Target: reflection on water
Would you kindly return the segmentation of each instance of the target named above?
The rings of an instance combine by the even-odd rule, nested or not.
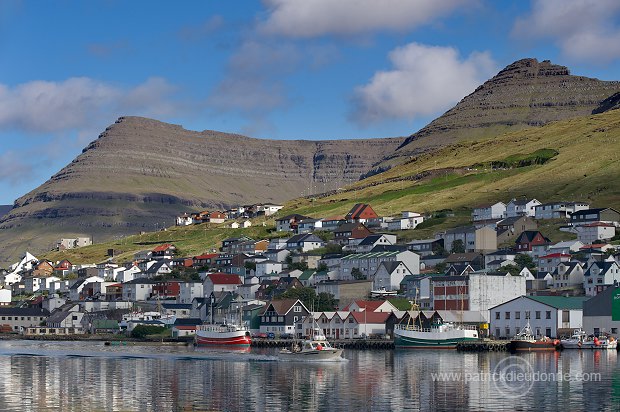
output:
[[[99,342],[56,342],[0,341],[0,409],[9,411],[52,410],[133,410],[156,411],[187,410],[327,411],[448,410],[540,410],[543,404],[547,410],[611,410],[620,408],[620,375],[617,371],[617,353],[609,351],[572,351],[524,354],[514,358],[504,353],[458,353],[450,351],[345,351],[346,361],[329,363],[281,362],[274,350],[233,351],[186,347],[134,346],[105,347]],[[543,374],[534,382],[505,382],[501,385],[487,378],[495,372],[529,371]],[[596,372],[600,379],[593,382],[574,378]],[[571,379],[549,381],[549,377],[561,375]]]

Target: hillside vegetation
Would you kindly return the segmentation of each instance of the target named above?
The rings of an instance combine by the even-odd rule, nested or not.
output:
[[[428,213],[451,209],[451,213],[439,213],[437,218],[425,222],[421,228],[399,233],[399,238],[409,239],[431,237],[434,232],[468,223],[471,208],[481,203],[509,200],[514,197],[534,197],[543,202],[558,200],[588,201],[594,206],[608,206],[620,209],[620,109],[602,114],[553,123],[540,128],[515,132],[475,142],[454,144],[438,151],[410,159],[407,163],[356,183],[330,195],[296,199],[287,203],[279,215],[298,213],[315,217],[326,217],[345,214],[356,203],[370,203],[380,216],[396,215],[405,210]],[[152,248],[155,244],[173,242],[184,255],[198,254],[217,247],[223,238],[245,234],[256,239],[274,237],[273,220],[261,226],[244,229],[231,229],[221,225],[214,227],[197,226],[172,228],[166,231],[155,232],[71,251],[53,253],[46,256],[53,260],[65,257],[75,263],[105,260],[107,249],[119,250],[118,261],[130,259],[134,251]],[[547,233],[553,241],[566,238],[566,233]]]

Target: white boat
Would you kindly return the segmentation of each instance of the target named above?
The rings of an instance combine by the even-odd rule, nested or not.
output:
[[[170,326],[174,324],[176,320],[176,315],[162,315],[162,313],[157,311],[148,311],[144,312],[140,311],[135,311],[123,315],[121,322],[118,323],[121,328],[128,328],[130,324],[136,324],[158,322]]]
[[[396,324],[394,330],[395,346],[399,348],[437,348],[454,349],[459,342],[476,341],[480,338],[476,326],[458,325],[450,323],[442,323],[440,324],[434,324],[429,328],[423,328],[417,325],[403,324]]]
[[[581,349],[583,345],[587,340],[587,333],[580,328],[574,330],[570,338],[566,339],[561,339],[561,345],[562,349]]]
[[[617,340],[612,337],[608,337],[594,337],[593,339],[585,341],[580,349],[590,349],[611,350],[617,350]]]
[[[278,354],[280,358],[289,360],[304,361],[328,361],[340,359],[343,352],[343,349],[332,347],[320,330],[319,328],[315,328],[312,337],[299,342],[295,341],[290,348],[282,349]]]
[[[372,290],[370,294],[372,298],[379,298],[384,297],[395,296],[397,295],[397,291],[388,291],[383,287],[377,290]]]
[[[196,331],[196,344],[201,345],[224,346],[250,346],[251,342],[250,332],[244,325],[230,324],[207,324],[205,325],[198,325]]]

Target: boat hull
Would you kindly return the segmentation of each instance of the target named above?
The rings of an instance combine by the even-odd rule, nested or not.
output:
[[[247,336],[245,331],[231,332],[221,332],[197,331],[196,338],[196,342],[198,345],[223,346],[250,346],[251,342],[250,336]]]
[[[458,343],[467,342],[478,341],[478,337],[476,332],[472,330],[461,330],[457,329],[445,332],[426,332],[403,330],[394,330],[395,340],[395,347],[399,348],[414,349],[423,349],[427,348],[438,349],[455,349]]]
[[[343,349],[323,350],[317,350],[297,352],[293,352],[286,349],[279,352],[278,356],[283,359],[289,360],[302,361],[324,361],[340,359],[343,352]]]

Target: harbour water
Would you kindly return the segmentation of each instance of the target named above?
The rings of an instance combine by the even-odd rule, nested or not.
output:
[[[455,351],[345,351],[345,360],[330,363],[288,362],[277,359],[277,349],[235,351],[179,346],[155,346],[133,345],[104,346],[102,342],[51,342],[17,341],[0,341],[0,411],[180,411],[203,410],[245,411],[373,411],[462,410],[466,411],[541,410],[620,410],[620,370],[616,351],[572,351],[511,355],[507,353],[459,353]]]

